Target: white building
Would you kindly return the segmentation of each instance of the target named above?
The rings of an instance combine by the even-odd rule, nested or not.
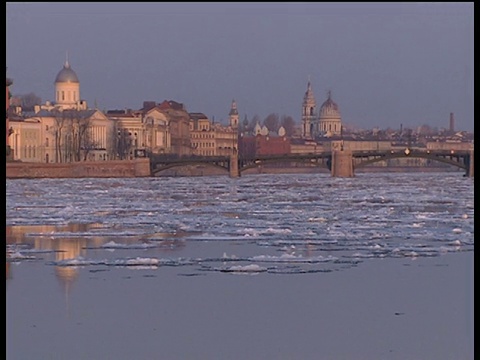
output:
[[[66,60],[63,67],[56,76],[54,84],[55,88],[55,102],[47,102],[42,105],[36,105],[32,114],[22,113],[20,108],[16,118],[10,122],[13,133],[10,139],[14,154],[14,160],[33,162],[44,162],[48,163],[57,162],[90,161],[109,160],[115,158],[114,149],[115,145],[114,128],[114,123],[110,120],[98,109],[87,109],[87,103],[80,98],[80,83],[77,75]]]
[[[307,88],[303,99],[302,108],[302,137],[305,139],[314,139],[319,136],[329,136],[341,135],[342,131],[342,122],[339,107],[332,99],[330,90],[328,93],[328,98],[321,106],[318,115],[316,111],[316,102],[310,81],[308,81]]]

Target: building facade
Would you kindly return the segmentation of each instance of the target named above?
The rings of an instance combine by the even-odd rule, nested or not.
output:
[[[158,109],[165,115],[168,120],[171,142],[172,153],[181,156],[187,156],[192,154],[192,150],[190,136],[190,117],[183,104],[172,100],[166,100],[158,105]]]
[[[229,125],[225,126],[218,123],[213,123],[204,113],[190,113],[190,130],[191,142],[194,155],[205,156],[230,156],[232,152],[237,151],[238,145],[238,124],[239,114],[235,100],[233,99],[229,113]]]

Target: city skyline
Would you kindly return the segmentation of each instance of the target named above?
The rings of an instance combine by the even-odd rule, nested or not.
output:
[[[45,102],[54,100],[53,83],[56,75],[65,62],[66,54],[81,83],[81,98],[103,110],[130,108],[139,109],[145,101],[173,100],[185,104],[188,112],[201,112],[218,121],[227,122],[232,99],[236,100],[241,117],[258,115],[262,119],[271,113],[292,116],[298,126],[301,122],[302,99],[309,79],[319,107],[326,100],[328,90],[338,104],[345,124],[359,128],[395,128],[427,125],[440,128],[448,128],[450,112],[455,114],[455,130],[473,131],[473,3],[215,3],[118,3],[113,6],[108,3],[7,3],[7,76],[13,79],[12,94],[19,95],[33,92]]]

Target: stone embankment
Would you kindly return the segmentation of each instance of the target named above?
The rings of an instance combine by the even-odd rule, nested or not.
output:
[[[98,161],[92,162],[56,163],[41,163],[9,162],[6,163],[6,179],[31,178],[78,178],[97,177],[101,178],[118,177],[146,177],[150,176],[150,159],[140,158],[132,160]]]

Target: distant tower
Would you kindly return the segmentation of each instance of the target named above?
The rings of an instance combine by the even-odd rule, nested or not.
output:
[[[248,119],[247,114],[245,114],[242,126],[242,132],[246,132],[249,124],[249,120]]]
[[[231,109],[229,113],[230,125],[231,127],[236,128],[238,127],[239,116],[236,103],[235,100],[232,100]]]
[[[62,70],[57,74],[55,81],[55,103],[60,106],[64,109],[69,109],[76,108],[77,104],[80,100],[80,84],[77,76],[75,72],[69,65],[68,55]]]
[[[454,113],[450,113],[449,126],[449,131],[452,133],[454,133],[454,129],[455,125]]]
[[[312,131],[312,125],[315,120],[316,103],[311,84],[309,78],[308,82],[307,87],[303,100],[302,109],[302,137],[307,138],[311,138],[312,136],[311,129]]]

